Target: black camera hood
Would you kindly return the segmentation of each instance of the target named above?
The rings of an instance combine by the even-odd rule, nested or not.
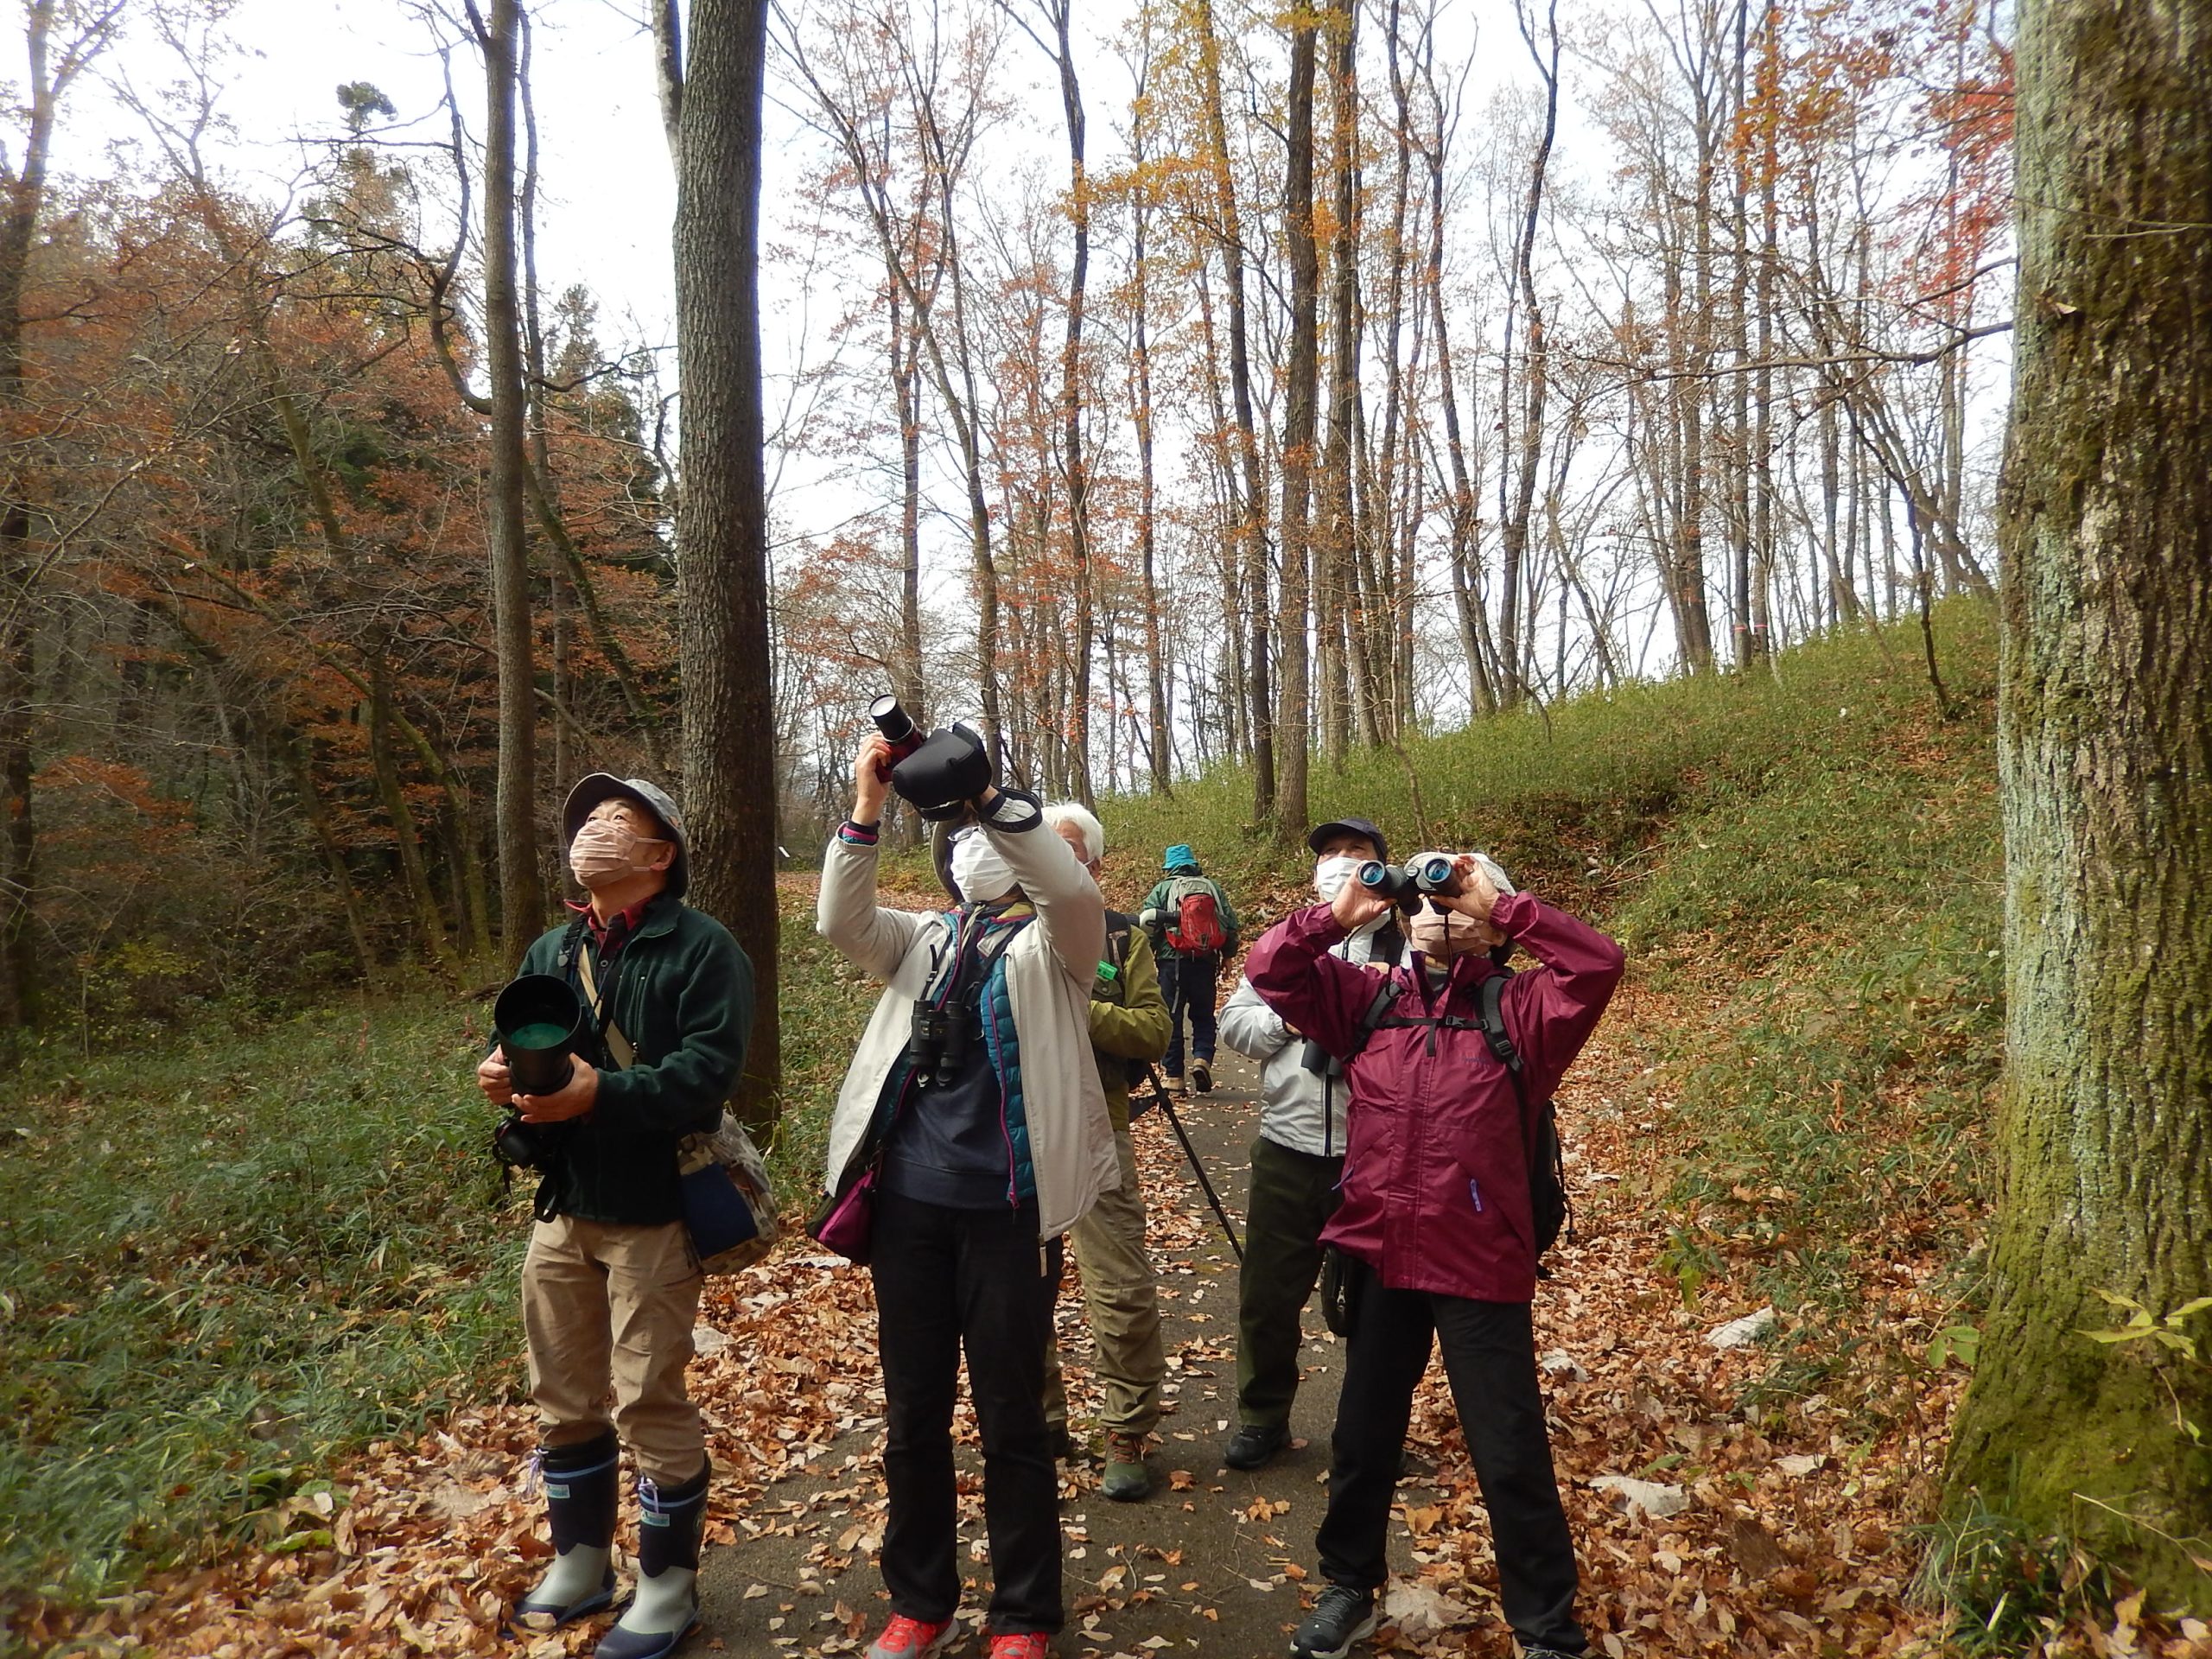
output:
[[[955,817],[966,803],[981,795],[992,781],[989,755],[980,736],[963,723],[936,731],[891,770],[892,786],[926,820]]]

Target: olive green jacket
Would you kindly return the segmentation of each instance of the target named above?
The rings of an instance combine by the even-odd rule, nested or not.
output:
[[[652,901],[635,932],[605,964],[594,958],[594,976],[604,1000],[602,1012],[635,1046],[632,1063],[619,1071],[603,1052],[585,1056],[601,1067],[598,1091],[592,1110],[552,1137],[559,1150],[539,1189],[538,1212],[620,1224],[663,1224],[683,1217],[677,1150],[685,1135],[713,1128],[741,1072],[753,1017],[753,974],[749,959],[721,923],[664,893]],[[578,950],[592,948],[581,919],[544,933],[527,952],[519,972],[563,974],[583,993],[574,960],[563,970],[563,955],[573,933]]]
[[[1111,1120],[1117,1130],[1129,1125],[1132,1062],[1151,1063],[1164,1056],[1170,1034],[1170,1023],[1152,947],[1132,918],[1112,911],[1107,912],[1107,957],[1094,984],[1089,1014],[1090,1031]]]

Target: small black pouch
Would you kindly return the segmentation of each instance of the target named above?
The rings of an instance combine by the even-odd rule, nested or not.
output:
[[[1320,1279],[1321,1311],[1328,1331],[1341,1338],[1349,1339],[1356,1327],[1360,1296],[1370,1271],[1365,1263],[1335,1246],[1325,1247]]]

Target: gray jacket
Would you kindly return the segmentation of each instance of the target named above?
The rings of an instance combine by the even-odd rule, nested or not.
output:
[[[1243,978],[1218,1016],[1219,1038],[1230,1048],[1262,1063],[1262,1116],[1260,1134],[1281,1147],[1314,1155],[1340,1157],[1345,1150],[1345,1109],[1349,1092],[1342,1077],[1307,1069],[1304,1062],[1305,1044],[1262,1000],[1249,978]],[[1356,964],[1374,960],[1378,934],[1391,918],[1388,915],[1346,938],[1330,952]],[[1404,960],[1408,949],[1401,938],[1393,962]]]

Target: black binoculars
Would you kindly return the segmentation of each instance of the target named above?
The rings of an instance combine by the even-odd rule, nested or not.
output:
[[[957,1002],[942,1008],[918,1000],[912,1008],[906,1057],[911,1074],[918,1086],[949,1087],[964,1066],[976,1035],[974,1014],[964,1003]]]
[[[586,1039],[589,1022],[581,998],[564,977],[535,973],[519,976],[503,989],[493,1007],[493,1027],[517,1095],[537,1096],[557,1092],[572,1077],[578,1046]],[[543,1167],[558,1141],[560,1125],[531,1126],[512,1109],[493,1132],[493,1151],[501,1162],[515,1169]]]
[[[1463,890],[1453,857],[1444,854],[1433,854],[1416,858],[1402,868],[1370,860],[1360,865],[1355,877],[1365,889],[1397,905],[1413,907],[1424,897],[1457,897]]]
[[[916,724],[893,696],[883,696],[870,705],[869,715],[893,747],[894,759],[887,777],[893,789],[926,820],[939,821],[958,817],[968,802],[980,796],[992,783],[990,756],[980,735],[959,721],[922,738]]]

